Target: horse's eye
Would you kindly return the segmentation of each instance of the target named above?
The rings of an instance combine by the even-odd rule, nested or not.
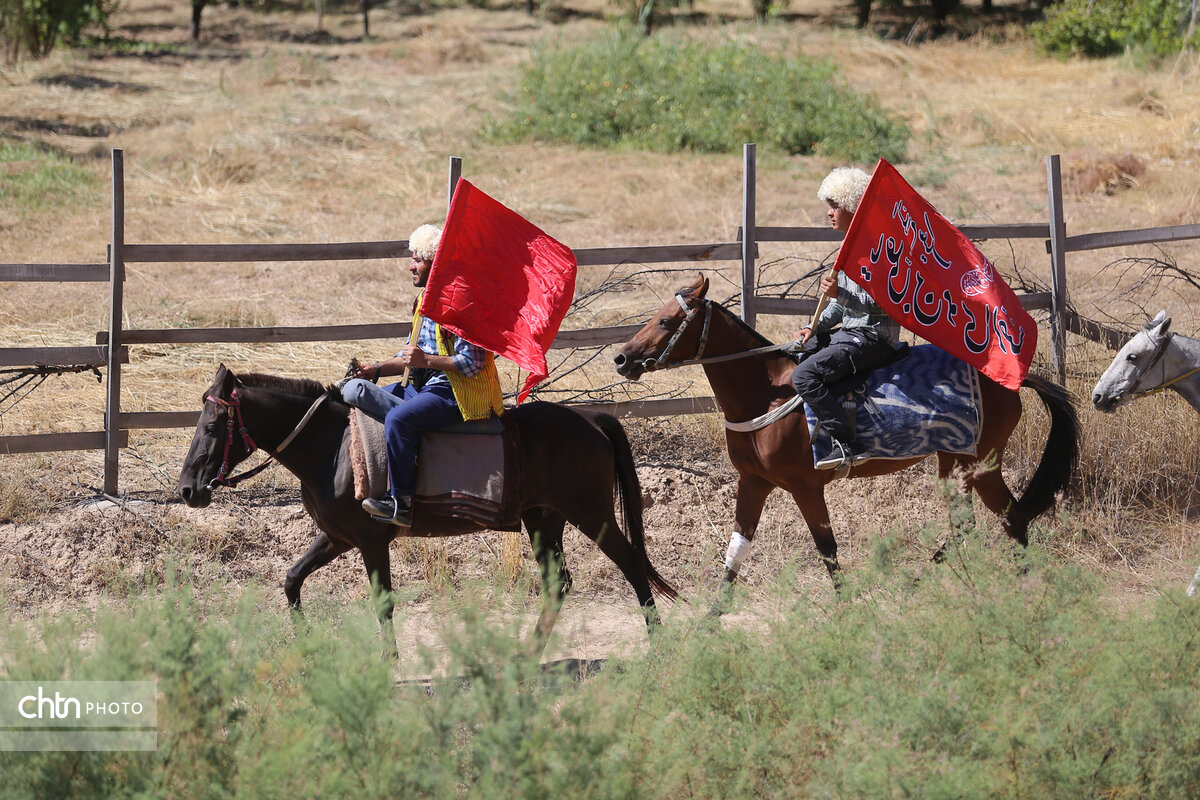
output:
[[[659,327],[666,329],[670,329],[671,325],[671,320],[664,318],[658,322]]]
[[[208,423],[205,427],[206,433],[212,434],[216,432],[217,428],[216,423]]]
[[[1130,362],[1136,362],[1137,360],[1137,354],[1132,353],[1128,355],[1127,356],[1127,360]]]

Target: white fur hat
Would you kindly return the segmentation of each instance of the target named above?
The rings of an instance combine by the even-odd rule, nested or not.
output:
[[[832,202],[841,208],[851,213],[855,212],[864,194],[871,177],[868,173],[856,167],[838,167],[831,171],[822,182],[817,194],[818,198],[826,202]]]
[[[435,255],[442,231],[439,227],[429,224],[423,224],[413,231],[409,238],[408,245],[414,257],[431,262]]]

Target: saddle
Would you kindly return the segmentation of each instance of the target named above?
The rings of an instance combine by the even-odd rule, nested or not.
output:
[[[863,380],[854,379],[846,386],[830,387],[836,394],[845,395],[843,405],[855,429],[856,439],[864,445],[870,458],[906,459],[942,452],[976,454],[982,420],[978,374],[974,368],[933,345],[921,345],[907,349],[902,361],[896,359],[868,373]],[[829,454],[832,448],[831,439],[805,404],[805,410],[815,462]]]
[[[518,430],[505,416],[480,421],[464,422],[423,434],[417,458],[417,483],[413,503],[413,518],[418,521],[429,515],[467,520],[485,528],[502,531],[520,531],[521,525],[517,493],[519,486]],[[356,500],[380,496],[388,492],[388,469],[383,423],[353,407],[350,418],[350,449]]]

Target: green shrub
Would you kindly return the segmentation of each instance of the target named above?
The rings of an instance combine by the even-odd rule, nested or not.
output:
[[[834,65],[807,59],[777,57],[749,44],[731,43],[716,46],[651,39],[618,33],[583,46],[538,51],[526,72],[511,114],[489,131],[498,140],[541,140],[600,148],[622,146],[665,152],[691,151],[725,153],[738,152],[745,142],[754,142],[791,154],[819,153],[836,159],[872,163],[880,156],[895,161],[903,160],[909,134],[906,125],[889,117],[874,98],[855,93],[841,82]]]
[[[1200,42],[1200,34],[1187,35],[1187,24],[1191,10],[1191,0],[1066,0],[1047,9],[1044,20],[1032,27],[1033,38],[1043,50],[1052,54],[1103,57],[1124,53],[1127,49],[1142,50],[1160,56],[1171,55],[1186,47],[1195,48]]]
[[[10,208],[26,213],[70,203],[82,203],[93,204],[99,201],[97,178],[92,172],[51,151],[43,151],[33,146],[0,141],[0,165],[5,165],[0,171],[0,196]]]
[[[849,574],[840,600],[826,589],[797,593],[792,575],[782,575],[762,624],[711,626],[676,608],[642,654],[609,660],[600,672],[578,681],[545,672],[517,641],[517,622],[499,621],[481,607],[488,588],[467,586],[442,613],[445,650],[394,666],[380,659],[379,630],[368,602],[346,606],[314,599],[306,626],[295,626],[273,600],[176,577],[126,610],[23,620],[7,609],[0,613],[0,679],[158,680],[159,750],[151,753],[0,753],[3,797],[274,798],[312,797],[603,797],[1195,797],[1200,791],[1200,606],[1175,590],[1120,611],[1098,582],[1073,564],[1051,561],[1035,542],[1027,552],[970,532],[941,565],[903,566],[895,539],[880,538],[870,561]],[[395,671],[435,676],[427,681],[395,680]]]

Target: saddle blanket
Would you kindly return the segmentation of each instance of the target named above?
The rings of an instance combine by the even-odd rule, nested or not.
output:
[[[857,440],[865,446],[871,458],[906,459],[941,452],[976,454],[982,420],[978,374],[974,368],[934,345],[912,346],[906,358],[875,370],[861,387],[848,395],[856,405],[852,417]],[[830,453],[833,443],[806,404],[805,410],[815,463]]]
[[[516,460],[512,455],[515,445],[515,433],[498,418],[485,421],[462,423],[423,434],[419,451],[416,493],[413,499],[413,517],[417,521],[428,514],[469,520],[489,529],[519,531],[521,524],[513,497],[517,479],[512,473]],[[353,407],[350,425],[351,440],[350,447],[356,498],[379,497],[389,491],[384,423]]]

